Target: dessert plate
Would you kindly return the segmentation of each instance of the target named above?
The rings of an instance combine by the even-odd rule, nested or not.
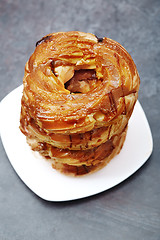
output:
[[[99,193],[111,188],[125,180],[141,167],[147,160],[152,153],[153,145],[152,137],[149,125],[143,110],[139,102],[137,101],[131,118],[129,124],[126,140],[120,154],[113,158],[107,166],[97,172],[85,176],[77,177],[66,176],[53,169],[50,162],[42,157],[37,153],[33,152],[27,144],[26,139],[19,129],[19,123],[22,91],[23,87],[21,86],[14,90],[1,101],[0,108],[1,117],[0,118],[0,123],[1,137],[5,150],[12,165],[16,172],[25,184],[36,194],[43,199],[50,201],[63,201],[79,199]]]

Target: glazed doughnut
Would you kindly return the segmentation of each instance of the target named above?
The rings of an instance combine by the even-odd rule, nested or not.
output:
[[[23,82],[23,93],[21,105],[20,130],[26,135],[28,144],[31,146],[32,150],[37,151],[52,162],[52,166],[64,173],[76,175],[81,175],[95,171],[106,165],[115,155],[119,153],[124,143],[129,119],[132,113],[137,99],[140,82],[138,72],[133,60],[127,51],[117,42],[108,38],[97,38],[94,34],[73,31],[71,32],[61,32],[49,34],[37,42],[35,50],[26,64]]]

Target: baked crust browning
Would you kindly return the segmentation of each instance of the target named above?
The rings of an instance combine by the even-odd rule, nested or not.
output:
[[[73,31],[71,32],[61,32],[49,34],[37,42],[35,51],[31,56],[25,67],[25,73],[23,81],[23,93],[21,105],[20,129],[26,136],[28,142],[33,150],[38,151],[44,156],[51,159],[53,167],[67,174],[81,175],[97,170],[103,166],[120,151],[124,141],[127,129],[128,122],[134,108],[138,95],[140,81],[136,66],[128,52],[117,42],[108,38],[98,38],[92,34]]]

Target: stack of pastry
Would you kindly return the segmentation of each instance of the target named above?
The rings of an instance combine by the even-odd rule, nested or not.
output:
[[[35,51],[31,56],[25,67],[25,73],[23,83],[23,93],[21,105],[20,130],[26,135],[28,144],[31,146],[32,150],[37,151],[46,158],[51,160],[53,168],[67,174],[80,175],[93,172],[105,166],[115,155],[119,153],[125,140],[128,123],[138,96],[138,91],[140,82],[138,73],[135,65],[131,57],[125,49],[118,43],[108,38],[97,38],[94,34],[71,31],[73,32],[61,32],[49,34],[37,42]]]

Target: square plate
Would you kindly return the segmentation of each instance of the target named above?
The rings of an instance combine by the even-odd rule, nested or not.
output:
[[[45,159],[38,154],[32,151],[26,142],[26,138],[19,129],[19,125],[21,101],[23,87],[22,85],[15,89],[3,99],[0,105],[0,111],[1,115],[0,119],[1,137],[5,150],[12,165],[16,172],[25,184],[36,194],[43,199],[50,201],[63,201],[79,199],[99,193],[111,188],[125,180],[141,167],[148,159],[152,152],[153,146],[153,141],[149,125],[143,110],[139,102],[137,101],[132,115],[129,121],[128,131],[124,145],[120,153],[109,162],[107,166],[97,172],[85,176],[77,177],[66,176],[53,169],[50,162]]]

